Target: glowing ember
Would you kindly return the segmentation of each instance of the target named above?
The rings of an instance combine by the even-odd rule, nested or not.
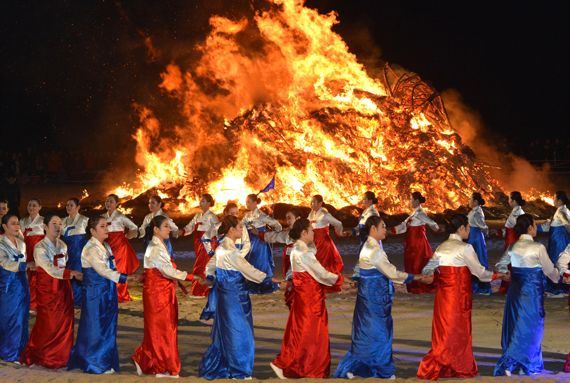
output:
[[[159,196],[174,198],[180,212],[184,213],[196,206],[201,193],[210,192],[221,206],[228,200],[244,201],[246,195],[260,190],[276,174],[276,189],[264,197],[266,202],[285,202],[307,205],[312,194],[323,194],[327,202],[338,207],[357,204],[366,190],[376,191],[383,211],[392,212],[408,209],[409,194],[413,189],[429,195],[429,207],[434,211],[464,205],[473,191],[481,191],[490,201],[501,188],[482,166],[449,123],[441,97],[416,74],[385,67],[382,80],[370,77],[339,35],[331,30],[338,20],[335,13],[324,15],[305,7],[300,0],[275,0],[251,19],[243,18],[232,20],[218,15],[210,18],[211,32],[197,48],[201,56],[191,67],[184,69],[174,63],[167,66],[160,87],[179,107],[178,113],[184,120],[182,126],[166,126],[149,107],[137,106],[141,124],[133,137],[137,143],[136,161],[141,169],[132,184],[125,183],[112,191],[120,197],[134,197],[152,188],[159,190]]]

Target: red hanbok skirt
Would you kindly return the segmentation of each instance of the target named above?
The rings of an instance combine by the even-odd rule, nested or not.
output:
[[[506,228],[505,237],[504,251],[505,251],[513,244],[519,239],[519,235],[517,234],[513,228]],[[510,283],[511,282],[507,281],[502,280],[501,283],[500,290],[499,288],[499,293],[504,294],[506,294],[508,290]],[[509,271],[511,270],[511,266],[509,263],[508,267]]]
[[[204,233],[203,231],[197,231],[197,229],[194,233],[194,247],[196,256],[195,261],[192,272],[192,274],[199,275],[202,279],[206,279],[205,270],[206,266],[210,259],[210,257],[207,252],[201,240]],[[194,280],[192,283],[191,290],[190,294],[194,296],[207,296],[210,290],[207,285],[203,285],[198,282],[198,280]],[[212,249],[215,250],[216,245],[212,241]],[[200,224],[196,224],[196,227]]]
[[[426,235],[426,228],[425,224],[420,226],[407,226],[404,256],[404,268],[407,273],[416,274],[421,274],[423,269],[433,254],[432,250]],[[406,285],[408,292],[416,294],[426,293],[430,293],[434,291],[434,286],[422,284],[416,281],[414,281]]]
[[[166,278],[156,269],[145,269],[144,274],[143,299],[144,317],[144,335],[142,344],[137,348],[132,358],[141,368],[144,374],[155,374],[167,372],[171,375],[178,375],[181,369],[177,340],[178,305],[176,295],[176,281]]]
[[[106,241],[110,246],[115,260],[117,271],[129,275],[134,274],[140,266],[140,263],[134,250],[123,232],[110,232]],[[124,302],[133,301],[128,291],[128,283],[117,284],[118,303]]]
[[[314,229],[314,242],[317,248],[316,257],[317,259],[326,270],[340,276],[334,286],[328,286],[324,287],[326,293],[336,292],[340,292],[344,278],[342,274],[344,266],[342,258],[330,236],[329,227],[326,228]]]
[[[33,255],[35,247],[45,236],[43,235],[32,235],[28,236],[25,231],[24,238],[26,246],[26,262],[34,262],[34,257]],[[29,285],[30,293],[30,310],[36,310],[37,306],[36,285],[36,281],[37,271],[27,270],[28,281]]]
[[[468,378],[476,376],[478,372],[472,349],[472,325],[471,320],[472,298],[471,273],[467,267],[461,267],[439,266],[435,273],[436,281],[436,291],[432,327],[432,348],[421,362],[416,377],[423,379],[436,380],[440,378]]]
[[[53,369],[66,367],[73,344],[74,326],[74,310],[70,280],[61,280],[52,277],[42,269],[38,267],[36,280],[37,298],[37,313],[36,320],[27,345],[20,358],[21,363],[29,365],[34,364]]]
[[[291,305],[290,312],[282,342],[281,351],[273,361],[276,366],[282,369],[285,376],[289,378],[328,378],[330,373],[330,348],[328,328],[328,314],[326,308],[324,286],[318,282],[307,272],[293,273],[294,296]]]

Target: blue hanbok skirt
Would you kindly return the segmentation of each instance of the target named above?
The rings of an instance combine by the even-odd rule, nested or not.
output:
[[[19,360],[22,352],[28,341],[28,326],[30,302],[30,295],[26,271],[11,272],[0,267],[0,359],[9,362],[14,362]]]
[[[488,267],[488,255],[486,243],[484,234],[480,228],[476,227],[471,227],[469,232],[469,236],[467,242],[472,245],[478,257],[479,262],[487,269]],[[472,275],[472,289],[474,294],[491,294],[491,286],[489,282],[482,282],[476,277]]]
[[[86,233],[76,235],[65,235],[61,237],[67,245],[68,249],[68,260],[66,266],[67,269],[78,271],[82,271],[81,258],[81,254],[84,247],[88,240]],[[73,278],[71,281],[74,307],[81,307],[83,296],[83,288],[82,283]]]
[[[271,293],[279,289],[279,285],[270,281],[273,276],[275,266],[271,249],[269,244],[259,238],[259,236],[248,230],[251,247],[246,259],[257,269],[267,274],[267,278],[260,284],[249,281],[246,281],[247,288],[250,294],[266,294]],[[265,232],[265,228],[256,228],[260,232]]]
[[[551,225],[548,246],[548,255],[555,266],[560,255],[566,248],[570,241],[570,235],[564,226],[551,227]],[[560,282],[558,283],[554,283],[544,275],[545,285],[545,291],[554,294],[563,294],[568,292],[568,286]]]

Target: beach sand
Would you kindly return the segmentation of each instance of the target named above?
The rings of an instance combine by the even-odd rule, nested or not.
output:
[[[530,377],[495,378],[491,376],[500,352],[501,326],[505,296],[495,294],[491,296],[475,296],[473,302],[473,347],[480,374],[475,380],[479,381],[508,382],[530,381],[551,382],[570,381],[570,374],[560,373],[570,347],[570,314],[566,299],[546,299],[546,320],[543,350],[546,368],[555,374]],[[31,368],[4,363],[0,365],[0,382],[143,382],[154,377],[138,377],[130,358],[143,337],[143,312],[142,301],[120,304],[118,336],[121,370],[120,374],[95,376],[78,372],[52,371],[40,368]],[[416,380],[415,375],[420,360],[430,347],[433,295],[408,295],[403,286],[398,286],[393,308],[394,328],[394,354],[398,380]],[[275,380],[274,375],[268,364],[279,352],[288,311],[283,301],[283,292],[279,291],[270,295],[252,296],[256,347],[254,380]],[[179,348],[182,365],[181,381],[203,380],[197,377],[200,360],[210,342],[211,323],[199,322],[199,316],[206,299],[193,299],[182,295],[179,290]],[[345,282],[345,291],[327,297],[331,346],[331,374],[350,345],[351,324],[356,292]],[[175,259],[180,269],[191,270],[193,259],[191,239],[174,240]],[[339,239],[337,243],[345,262],[345,274],[348,280],[357,258],[357,242],[353,239]],[[403,237],[390,237],[383,243],[391,260],[399,269],[403,268]],[[492,238],[489,242],[491,265],[497,260],[502,250],[502,240]],[[274,246],[276,274],[281,275],[281,247]],[[433,247],[443,240],[445,236],[429,234]],[[142,295],[142,285],[132,285],[132,294]],[[133,244],[141,257],[142,244],[138,241]],[[33,316],[30,321],[30,329],[34,322]],[[79,309],[75,317],[79,319]]]

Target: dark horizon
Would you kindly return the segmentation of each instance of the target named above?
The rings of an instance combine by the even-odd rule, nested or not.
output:
[[[201,1],[189,2],[114,2],[78,3],[63,1],[34,4],[11,2],[4,5],[2,31],[5,38],[3,44],[1,109],[3,118],[3,150],[31,147],[51,149],[90,149],[94,146],[111,150],[132,153],[135,145],[130,136],[138,124],[132,104],[160,104],[159,75],[173,59],[191,60],[190,48],[209,32],[208,19],[211,14],[235,15],[252,11],[247,2]],[[306,3],[322,12],[338,11],[340,23],[335,29],[372,73],[379,62],[386,61],[417,73],[440,91],[455,89],[462,95],[465,104],[480,114],[486,128],[486,134],[496,142],[505,142],[513,152],[532,159],[531,142],[537,139],[561,140],[561,146],[567,145],[568,75],[568,1],[541,3],[522,2],[486,3],[467,9],[457,3],[436,4],[369,1],[312,0]],[[157,55],[149,59],[143,36],[151,37]]]

